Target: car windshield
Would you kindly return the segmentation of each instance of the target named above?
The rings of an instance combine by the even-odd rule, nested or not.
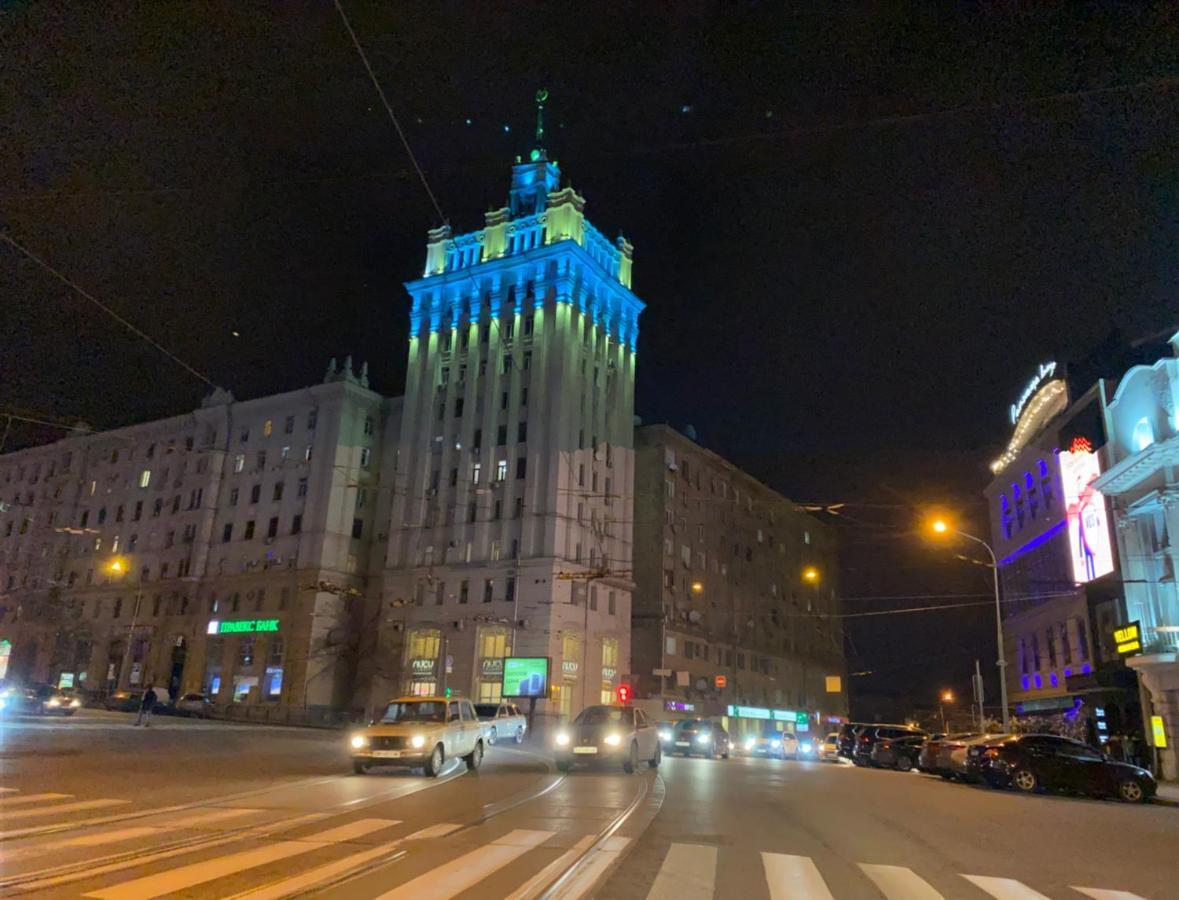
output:
[[[596,725],[616,723],[623,724],[632,724],[631,710],[612,707],[595,706],[584,709],[574,720],[574,724],[587,725]]]
[[[679,722],[676,730],[688,732],[693,732],[710,731],[712,727],[712,722],[693,720]]]
[[[494,718],[496,715],[499,707],[494,704],[475,704],[474,708],[478,717],[481,718]]]
[[[390,702],[380,721],[385,724],[407,722],[446,722],[446,704],[442,702],[427,701]]]

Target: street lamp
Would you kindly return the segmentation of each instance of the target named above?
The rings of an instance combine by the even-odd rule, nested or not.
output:
[[[1010,733],[1010,721],[1005,673],[1006,663],[1002,625],[1000,591],[997,559],[993,550],[986,541],[957,529],[943,518],[939,517],[932,520],[929,524],[930,531],[940,537],[953,534],[981,545],[987,552],[990,557],[993,576],[993,584],[995,607],[999,678],[1003,732]]]
[[[945,714],[944,705],[948,703],[953,703],[955,698],[953,692],[947,689],[942,691],[939,697],[939,711],[941,716],[943,727],[943,734],[948,732],[947,722]]]
[[[125,647],[118,680],[122,681],[125,675],[130,688],[130,675],[129,668],[131,649],[135,634],[142,597],[142,584],[140,581],[137,585],[130,628]],[[130,567],[128,562],[124,558],[115,557],[104,567],[111,576],[121,576],[127,573]]]
[[[820,573],[818,569],[813,566],[808,566],[802,571],[802,576],[805,581],[812,584],[817,584],[820,579]]]

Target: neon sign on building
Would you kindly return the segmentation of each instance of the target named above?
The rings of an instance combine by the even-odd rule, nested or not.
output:
[[[1079,438],[1074,441],[1070,450],[1060,452],[1059,456],[1074,580],[1078,583],[1085,583],[1112,572],[1114,567],[1109,519],[1103,494],[1092,485],[1100,474],[1100,461],[1085,439]]]

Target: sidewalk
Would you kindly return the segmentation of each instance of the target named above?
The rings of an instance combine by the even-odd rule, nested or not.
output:
[[[1173,782],[1159,782],[1157,788],[1157,799],[1179,805],[1179,783]]]

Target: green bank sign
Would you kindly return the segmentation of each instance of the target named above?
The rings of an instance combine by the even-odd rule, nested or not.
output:
[[[212,635],[247,633],[275,633],[279,631],[279,619],[252,619],[248,620],[226,621],[212,620],[208,623],[207,634]]]

